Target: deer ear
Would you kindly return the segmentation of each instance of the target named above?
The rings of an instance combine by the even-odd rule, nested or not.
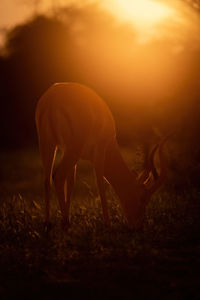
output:
[[[133,174],[137,179],[138,175],[134,169],[133,167],[130,169],[132,174]]]
[[[141,171],[137,177],[138,183],[141,184],[145,183],[148,179],[150,175],[150,171],[147,167],[147,169],[144,169],[142,172]]]
[[[138,183],[146,185],[149,181],[153,173],[154,180],[155,179],[158,177],[156,169],[154,164],[154,160],[155,154],[159,144],[156,144],[153,148],[151,152],[148,160],[145,165],[144,170],[141,171],[137,177]]]
[[[152,185],[154,183],[155,179],[153,172],[151,171],[149,174],[148,178],[144,181],[144,184],[147,189],[149,189]]]
[[[156,178],[151,186],[149,186],[149,191],[151,195],[161,186],[164,181],[166,177],[167,169],[166,161],[164,155],[163,148],[165,143],[170,135],[161,140],[158,150],[160,163],[160,175]]]

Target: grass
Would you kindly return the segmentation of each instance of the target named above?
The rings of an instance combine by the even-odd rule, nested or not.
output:
[[[83,163],[79,166],[76,185],[72,201],[71,226],[68,233],[64,233],[60,225],[61,217],[54,193],[52,193],[51,210],[52,230],[47,234],[44,230],[43,218],[44,208],[42,180],[43,176],[41,163],[37,150],[25,149],[7,153],[3,152],[0,159],[1,169],[0,244],[0,293],[1,299],[11,299],[15,297],[34,299],[77,299],[81,296],[90,299],[142,299],[147,297],[151,299],[200,299],[199,285],[200,273],[200,244],[199,237],[200,223],[199,219],[200,203],[200,190],[182,188],[181,192],[176,192],[166,186],[155,195],[148,207],[143,228],[139,232],[128,229],[118,202],[112,190],[108,187],[109,208],[112,222],[112,230],[108,232],[103,223],[100,201],[96,188],[94,177],[89,165]],[[127,161],[131,161],[130,155],[126,151]],[[137,157],[137,168],[139,168],[139,157]]]

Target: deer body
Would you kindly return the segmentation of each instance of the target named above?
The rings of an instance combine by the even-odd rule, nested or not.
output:
[[[107,225],[110,225],[104,183],[104,177],[112,185],[119,198],[122,207],[129,224],[134,227],[141,225],[145,211],[145,207],[151,195],[154,191],[161,183],[160,179],[157,180],[156,185],[152,186],[148,189],[142,181],[147,179],[148,176],[143,173],[139,180],[136,172],[131,172],[126,165],[120,153],[116,138],[115,122],[108,107],[102,99],[91,89],[77,83],[58,83],[50,87],[42,96],[38,102],[35,115],[40,151],[45,173],[45,192],[46,214],[46,223],[49,224],[49,206],[50,190],[53,166],[57,148],[60,148],[62,152],[62,159],[55,172],[54,181],[55,187],[61,210],[64,225],[68,226],[69,222],[70,206],[70,201],[74,183],[76,165],[79,159],[85,159],[91,161],[94,167],[102,205],[104,220]],[[162,152],[160,147],[160,158],[162,158]]]

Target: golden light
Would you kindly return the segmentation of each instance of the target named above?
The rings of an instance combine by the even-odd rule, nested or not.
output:
[[[175,10],[171,7],[166,4],[157,1],[149,0],[109,0],[106,5],[109,10],[122,21],[126,21],[134,25],[138,31],[144,31],[151,30],[154,26],[167,20],[175,15]]]

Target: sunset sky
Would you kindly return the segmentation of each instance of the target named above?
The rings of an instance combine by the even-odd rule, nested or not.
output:
[[[186,23],[188,28],[194,25],[196,21],[192,11],[187,8],[183,5],[184,1],[173,1],[173,4],[167,4],[167,0],[162,2],[150,0],[139,0],[141,1],[133,0],[103,0],[99,3],[115,15],[120,21],[132,23],[132,25],[137,27],[139,32],[143,35],[155,33],[154,28],[157,24],[170,21],[170,23],[175,22],[181,24],[182,29]],[[3,36],[4,30],[22,22],[32,16],[36,10],[39,12],[46,12],[51,9],[54,9],[60,6],[75,2],[78,3],[78,0],[57,0],[56,2],[51,0],[44,0],[37,2],[40,3],[37,8],[32,0],[0,0],[0,44],[3,44]],[[82,5],[89,2],[98,2],[94,0],[86,1],[88,0],[83,0],[79,2]]]
[[[113,1],[108,0],[106,1],[101,1],[102,4],[110,10],[111,10],[119,16],[121,14],[122,19],[125,19],[125,16],[122,14],[126,14],[127,19],[134,17],[138,20],[138,15],[140,16],[142,9],[143,11],[143,17],[148,19],[149,21],[151,12],[151,20],[152,18],[152,13],[158,17],[159,13],[161,18],[169,15],[174,13],[171,8],[167,8],[167,10],[163,9],[164,5],[158,5],[155,3],[151,3],[147,0],[141,0],[140,2],[132,0],[125,0],[127,1],[117,0],[115,1],[115,5],[113,5]],[[23,0],[1,0],[0,7],[0,26],[3,27],[11,26],[22,21],[27,18],[33,13],[34,9],[33,1]],[[52,0],[45,0],[41,1],[39,6],[38,4],[38,10],[43,12],[48,9],[55,5]],[[66,4],[76,2],[73,0],[59,0],[61,1],[56,1],[56,6],[61,6]],[[80,1],[83,3],[94,2],[96,1]],[[146,10],[144,9],[146,6]],[[134,3],[139,2],[136,4]]]

